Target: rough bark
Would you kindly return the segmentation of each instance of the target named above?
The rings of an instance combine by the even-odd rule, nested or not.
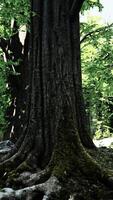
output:
[[[42,2],[38,1],[34,2],[34,12],[38,12],[38,15],[33,19],[32,24],[32,34],[33,42],[32,40],[33,54],[33,63],[32,65],[34,68],[32,73],[35,73],[34,78],[33,88],[34,96],[33,101],[35,101],[33,110],[35,110],[35,120],[37,124],[37,133],[38,141],[43,141],[42,148],[43,146],[43,155],[41,151],[41,156],[45,162],[47,158],[47,163],[50,158],[55,141],[56,134],[58,125],[64,108],[68,109],[69,103],[73,109],[77,119],[75,122],[77,125],[80,135],[82,141],[86,147],[93,147],[93,143],[90,139],[87,127],[86,119],[85,110],[83,103],[82,90],[81,82],[80,59],[79,31],[79,12],[76,11],[76,17],[69,13],[72,5],[72,1],[66,1],[64,4],[64,1],[53,1],[52,4],[49,0]]]
[[[93,148],[94,146],[89,136],[88,129],[87,131],[86,116],[82,93],[80,62],[79,25],[79,10],[83,2],[84,1],[54,0],[53,1],[47,0],[43,1],[39,0],[32,0],[31,8],[34,13],[35,11],[35,16],[31,18],[31,28],[29,44],[27,50],[27,55],[26,60],[28,64],[28,68],[27,70],[29,79],[26,79],[28,88],[26,96],[26,100],[25,115],[27,119],[24,131],[18,143],[17,142],[18,149],[17,153],[0,164],[0,173],[2,184],[4,180],[10,186],[14,186],[16,189],[21,183],[21,187],[29,185],[32,187],[23,189],[20,193],[23,195],[28,192],[35,191],[40,195],[39,199],[65,199],[69,199],[72,192],[72,188],[68,191],[63,186],[70,182],[70,177],[76,179],[78,175],[90,179],[91,176],[94,181],[97,181],[97,177],[101,181],[112,186],[112,179],[110,179],[106,171],[102,170],[100,166],[89,156],[84,147]],[[47,186],[53,176],[58,178],[61,189],[60,194],[55,194],[54,198],[47,196],[48,191]],[[29,171],[35,174],[28,175],[23,179],[18,176],[24,171]],[[39,184],[43,183],[46,191]],[[18,192],[10,191],[16,196]],[[65,190],[65,194],[63,197],[62,195]],[[35,184],[35,187],[30,185]],[[53,187],[55,185],[51,183]]]

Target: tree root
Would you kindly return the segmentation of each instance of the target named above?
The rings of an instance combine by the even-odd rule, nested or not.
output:
[[[106,189],[102,184],[98,182],[99,183],[93,181],[94,188],[90,184],[92,184],[92,180],[90,178],[89,182],[88,180],[80,171],[80,175],[76,170],[76,174],[72,177],[73,176],[65,178],[65,182],[63,183],[55,176],[51,175],[49,178],[45,177],[46,172],[45,170],[38,173],[33,174],[29,177],[31,178],[26,180],[29,182],[31,180],[32,186],[28,186],[24,188],[16,190],[14,190],[10,188],[4,188],[0,193],[0,200],[5,199],[9,200],[14,199],[20,199],[31,200],[35,199],[42,200],[71,200],[75,198],[75,199],[79,199],[78,196],[80,195],[80,199],[84,196],[81,196],[82,195],[84,195],[84,189],[85,189],[86,194],[87,192],[89,197],[91,195],[89,189],[92,187],[92,192],[96,185],[97,188],[96,189],[96,195],[99,197],[95,200],[100,200],[100,196],[102,200],[106,200],[109,198],[103,198],[104,195],[102,196],[102,191],[104,191],[104,193],[107,197],[108,194],[110,197],[113,195],[113,191]],[[88,199],[87,196],[83,199],[86,200],[94,200],[96,199],[91,197],[89,198]],[[37,174],[38,176],[37,181],[36,178]],[[32,181],[34,181],[35,179],[35,185]],[[88,183],[88,187],[87,189],[87,185]],[[24,183],[27,184],[27,183],[28,182]],[[82,190],[83,188],[83,191],[80,190]],[[83,185],[84,183],[84,187]],[[100,186],[101,184],[101,188]]]
[[[17,153],[22,144],[22,143],[24,140],[25,139],[26,127],[25,127],[23,132],[21,136],[19,138],[15,144],[15,147],[17,147],[11,150],[11,151],[0,157],[0,161],[1,163],[5,161],[6,160],[7,160],[13,156],[13,155]]]
[[[25,199],[27,200],[29,196],[29,199],[33,199],[33,195],[36,195],[37,199],[42,200],[50,199],[48,198],[54,193],[58,193],[61,189],[61,187],[57,178],[53,176],[52,176],[44,183],[40,184],[31,186],[32,187],[27,187],[23,189],[15,190],[14,190],[10,188],[4,188],[0,193],[0,198],[1,200],[5,198],[5,199],[9,199],[9,200],[13,198],[20,199]]]
[[[73,177],[73,173],[75,177],[75,175],[79,171],[82,176],[86,177],[86,179],[93,180],[94,182],[99,181],[103,183],[107,186],[113,188],[113,172],[111,171],[107,171],[106,169],[102,169],[102,167],[88,154],[83,146],[80,141],[77,130],[76,129],[73,124],[73,120],[69,121],[68,119],[68,123],[64,121],[61,125],[58,130],[58,139],[56,142],[52,156],[47,168],[41,171],[27,176],[22,179],[22,176],[15,177],[15,176],[11,179],[11,183],[20,183],[20,186],[30,186],[26,188],[14,191],[14,194],[17,199],[18,197],[18,191],[22,194],[22,198],[30,193],[31,193],[31,191],[35,193],[36,191],[41,192],[42,197],[38,199],[44,199],[42,198],[48,199],[43,195],[47,195],[47,187],[46,190],[41,189],[46,187],[47,183],[50,184],[50,181],[52,177],[56,177],[61,183],[64,181],[66,182],[69,177]],[[17,153],[8,160],[7,160],[0,165],[0,172],[5,172],[6,169],[9,173],[9,171],[16,168],[15,173],[16,171],[17,175],[21,175],[21,172],[30,171],[32,170],[25,164],[24,160],[27,160],[30,150],[31,146],[29,149],[25,150],[22,148],[29,145],[29,140],[27,140],[27,143],[23,143],[21,147]],[[9,174],[9,179],[12,174]],[[10,184],[10,180],[9,181],[9,186]]]
[[[16,185],[21,184],[22,186],[22,180],[20,183],[19,178],[21,173],[24,172],[22,173],[29,172],[29,174],[31,174],[30,171],[31,173],[32,169],[26,162],[25,160],[24,162],[23,162],[14,170],[13,170],[10,172],[6,174],[6,182],[8,186],[10,185],[14,185],[16,188]]]
[[[9,172],[17,167],[23,162],[24,162],[24,161],[27,157],[28,156],[31,149],[31,146],[29,144],[29,140],[26,139],[24,143],[24,140],[21,146],[17,152],[13,152],[12,154],[5,155],[7,156],[5,157],[9,159],[4,160],[5,158],[2,160],[4,161],[0,163],[0,177],[2,177],[3,176],[5,172]]]
[[[78,160],[77,158],[77,164],[78,162],[79,169],[83,175],[84,174],[88,179],[98,180],[102,183],[108,187],[112,188],[113,190],[113,170],[109,170],[101,167],[99,163],[92,158],[86,151],[83,147],[83,151],[80,153],[79,158]]]
[[[24,157],[18,152],[15,154],[10,158],[6,160],[0,164],[0,177],[2,177],[3,176],[5,172],[9,172],[17,167],[19,164],[20,163],[24,160]]]
[[[17,150],[18,149],[15,149],[11,150],[11,151],[6,153],[5,155],[1,156],[0,161],[1,163],[5,161],[11,157],[15,154],[16,154]]]
[[[54,180],[54,178],[60,181],[61,185],[63,180],[65,180],[65,184],[69,181],[70,177],[72,178],[74,174],[75,178],[75,182],[77,176],[82,176],[86,179],[95,183],[98,181],[96,180],[100,181],[100,185],[102,183],[108,187],[112,188],[113,190],[113,172],[111,171],[103,170],[97,162],[93,160],[91,156],[84,150],[83,148],[81,152],[80,150],[80,154],[74,154],[75,158],[72,162],[68,160],[68,163],[64,163],[63,160],[63,154],[61,154],[54,152],[51,161],[46,169],[43,170],[33,174],[28,174],[28,176],[26,177],[21,176],[21,172],[24,171],[22,165],[23,167],[23,163],[16,169],[16,173],[20,173],[18,174],[18,178],[12,177],[13,184],[10,186],[18,184],[22,187],[24,186],[26,188],[13,191],[15,190],[10,190],[10,195],[7,191],[7,189],[1,191],[0,194],[0,199],[6,198],[7,199],[15,198],[17,199],[21,198],[26,200],[30,199],[32,200],[36,195],[37,199],[42,200],[51,199],[51,196],[54,191],[53,186],[52,185],[52,189],[48,194],[47,184],[49,188],[53,183],[49,180]],[[54,198],[59,200],[64,199],[57,197],[59,198]],[[71,192],[70,195],[68,192],[68,196],[70,196]],[[56,160],[56,156],[57,158],[59,160]],[[71,159],[71,154],[70,157]],[[55,164],[56,161],[56,166]]]
[[[52,172],[51,167],[47,167],[47,168],[39,172],[32,174],[31,175],[28,180],[23,180],[23,184],[27,186],[28,184],[30,186],[34,184],[39,184],[44,182],[48,180],[51,175]]]
[[[36,170],[34,174],[33,172],[35,171],[27,164],[27,161],[25,161],[21,163],[16,169],[11,171],[12,172],[6,172],[2,178],[1,181],[3,181],[3,183],[4,183],[2,187],[5,186],[11,187],[18,188],[19,185],[19,188],[25,186],[23,187],[30,186],[31,186],[35,184],[39,184],[44,182],[48,180],[50,178],[52,170],[52,166],[48,165],[44,170],[42,170],[39,168],[37,168],[37,172]]]

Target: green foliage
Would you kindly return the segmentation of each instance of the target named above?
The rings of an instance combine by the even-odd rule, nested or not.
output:
[[[109,118],[111,114],[109,111],[109,103],[110,105],[109,97],[113,97],[113,61],[112,63],[113,57],[113,24],[105,26],[106,25],[99,25],[95,20],[91,20],[86,23],[82,23],[81,26],[81,33],[82,37],[81,42],[82,67],[83,77],[83,86],[84,94],[86,102],[87,111],[89,114],[92,128],[92,132],[96,132],[98,138],[99,137],[103,137],[107,135],[110,135]]]
[[[10,95],[8,90],[7,81],[7,66],[3,60],[3,53],[1,50],[0,55],[0,140],[2,137],[3,133],[6,128],[8,122],[6,120],[5,116],[6,110],[10,103]]]
[[[99,131],[101,130],[96,130],[94,137],[94,139],[98,140],[99,139],[110,137],[112,136],[112,134],[109,130],[109,129],[106,128],[104,132]]]
[[[29,15],[30,11],[29,13],[30,7],[30,2],[27,0],[20,0],[22,1],[18,0],[1,0],[0,3],[0,34],[1,36],[7,38],[8,36],[9,38],[12,33],[11,21],[13,20],[17,20],[16,21],[18,25],[18,26],[22,26],[23,24],[27,24],[30,19]]]
[[[15,34],[15,31],[18,31],[13,29],[13,25],[14,21],[16,21],[18,29],[22,27],[20,26],[26,25],[29,23],[30,17],[30,1],[26,0],[1,0],[0,3],[0,37],[5,39],[9,39],[12,35],[13,34]],[[0,50],[0,97],[1,95],[0,102],[0,137],[2,137],[2,135],[7,126],[8,122],[6,120],[5,116],[7,108],[10,104],[11,99],[10,98],[10,92],[8,88],[7,79],[10,73],[11,74],[16,75],[20,75],[12,68],[8,66],[18,65],[18,64],[20,61],[14,63],[12,60],[8,60],[7,62],[4,61],[3,54],[2,50]]]
[[[101,3],[100,4],[100,0],[85,0],[83,4],[81,12],[83,13],[81,14],[83,14],[85,10],[88,10],[94,7],[98,7],[99,9],[99,11],[101,11],[103,7]]]
[[[10,106],[11,102],[11,97],[10,92],[7,81],[9,76],[12,75],[17,76],[21,74],[17,72],[16,72],[13,67],[12,68],[10,67],[9,69],[9,66],[15,66],[17,65],[18,66],[20,61],[22,60],[15,61],[15,62],[11,60],[9,60],[6,62],[5,63],[3,57],[3,53],[1,50],[0,55],[0,98],[1,96],[0,101],[0,139],[1,139],[4,132],[5,131],[8,124],[8,123],[5,116],[6,115],[6,111],[9,106]]]

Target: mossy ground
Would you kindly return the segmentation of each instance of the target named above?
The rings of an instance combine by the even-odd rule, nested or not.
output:
[[[95,161],[96,159],[97,163],[98,161],[101,166],[106,168],[110,170],[113,170],[113,149],[111,148],[103,147],[99,147],[101,148],[98,148],[94,151],[95,150],[91,151],[93,150],[88,150],[88,152],[94,159]]]
[[[71,174],[65,174],[65,177],[63,174],[64,179],[62,179],[63,188],[65,188],[61,195],[60,198],[62,195],[62,200],[66,200],[66,198],[65,194],[67,194],[67,199],[72,198],[70,199],[77,200],[113,200],[113,188],[111,188],[100,181],[98,179],[95,174],[97,174],[94,172],[91,177],[86,177],[86,175],[82,173],[81,174],[81,169],[76,169],[76,171],[73,170],[69,173]],[[92,160],[97,161],[102,169],[104,168],[109,171],[109,170],[113,170],[113,149],[107,148],[98,148],[94,150],[88,150],[88,153],[91,155],[92,159]],[[63,193],[65,197],[65,199],[63,199],[63,198]],[[71,192],[72,196],[71,198],[70,194]],[[94,178],[93,178],[95,175],[95,181]],[[62,168],[61,166],[61,170],[62,172]],[[57,169],[56,171],[58,172]]]
[[[78,172],[78,176],[76,172],[75,176],[77,176],[71,180],[70,181],[68,184],[69,185],[71,184],[73,188],[73,193],[74,199],[79,200],[113,200],[113,188],[108,187],[104,184],[99,181],[98,180],[94,182],[95,181],[91,178],[93,177],[86,179],[86,178],[83,174],[79,173]],[[88,150],[88,153],[92,156],[94,160],[98,162],[102,168],[105,168],[109,170],[113,170],[113,149],[109,148],[102,147],[95,150]],[[76,180],[76,182],[72,181],[75,180]]]

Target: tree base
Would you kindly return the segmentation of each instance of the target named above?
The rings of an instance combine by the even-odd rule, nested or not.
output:
[[[23,189],[14,190],[11,188],[4,188],[0,193],[0,199],[2,200],[4,199],[9,200],[14,199],[19,200],[17,199],[34,200],[36,199],[41,200],[47,200],[45,199],[52,200],[100,200],[108,200],[112,199],[113,195],[113,190],[111,190],[103,184],[101,183],[97,180],[86,179],[86,175],[85,177],[80,171],[76,171],[76,173],[72,172],[71,176],[69,177],[65,175],[62,178],[62,180],[57,180],[59,179],[54,176],[51,175],[51,176],[48,180],[43,183],[23,188]]]
[[[6,178],[4,177],[5,182],[9,184],[8,187],[15,188],[15,190],[10,190],[6,189],[5,192],[0,191],[1,199],[9,199],[13,198],[18,199],[32,199],[47,200],[45,199],[56,200],[71,200],[75,199],[82,200],[99,200],[101,199],[106,200],[110,199],[113,194],[113,191],[110,190],[113,189],[113,178],[112,180],[113,175],[112,171],[108,171],[107,169],[103,169],[89,154],[83,146],[80,141],[78,133],[74,126],[73,117],[67,117],[61,121],[58,130],[57,138],[53,153],[50,161],[47,167],[43,170],[37,172],[33,174],[32,169],[27,165],[25,161],[18,164],[15,170],[6,174]],[[1,170],[5,171],[7,166],[11,167],[12,161],[10,164],[10,158],[8,166],[8,160],[6,166],[1,164]],[[26,176],[22,179],[21,173],[25,172],[29,170],[31,174]],[[97,154],[98,150],[91,150]],[[9,167],[8,173],[10,169]]]

